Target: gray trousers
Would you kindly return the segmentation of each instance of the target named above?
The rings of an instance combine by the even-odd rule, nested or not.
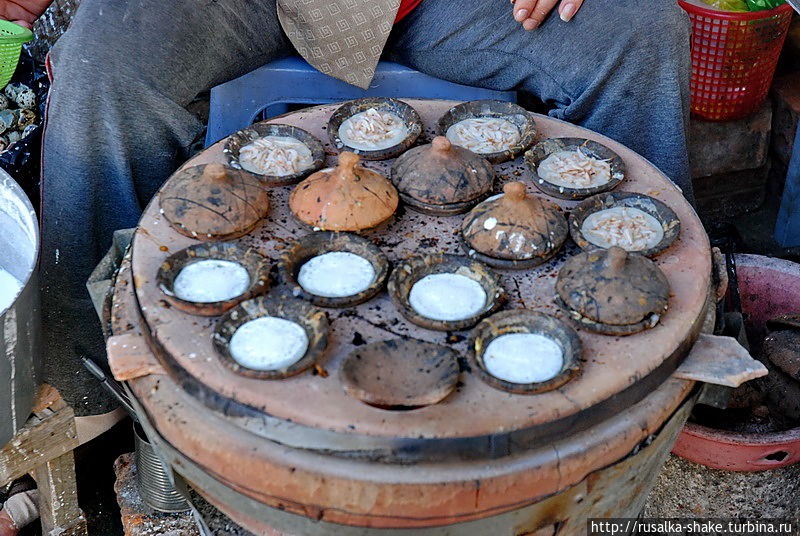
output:
[[[198,136],[203,125],[184,108],[200,92],[294,52],[277,21],[274,0],[119,1],[83,0],[69,29],[51,52],[53,80],[43,151],[43,304],[46,332],[46,379],[57,387],[79,415],[101,412],[114,406],[81,367],[79,356],[86,355],[102,361],[104,354],[98,323],[83,283],[108,247],[114,229],[135,226],[143,207],[186,155],[186,150]],[[384,56],[433,76],[466,84],[504,90],[515,88],[527,90],[552,107],[551,115],[595,130],[622,142],[647,157],[691,195],[686,144],[686,123],[688,116],[689,20],[673,0],[588,0],[571,23],[563,23],[555,13],[538,29],[527,33],[513,19],[507,0],[425,0],[393,29]]]

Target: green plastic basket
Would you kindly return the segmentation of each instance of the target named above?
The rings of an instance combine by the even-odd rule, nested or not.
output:
[[[18,63],[22,44],[34,39],[32,31],[24,27],[8,21],[0,20],[0,90],[6,86],[14,73]]]

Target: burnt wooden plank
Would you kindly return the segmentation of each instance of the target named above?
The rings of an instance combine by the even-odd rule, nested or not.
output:
[[[78,505],[76,479],[73,453],[70,451],[65,454],[50,460],[36,468],[33,473],[38,485],[39,493],[39,505],[43,536],[88,536],[86,520]]]
[[[37,466],[59,457],[71,451],[79,445],[75,425],[73,410],[67,405],[56,411],[47,410],[32,418],[14,438],[0,450],[0,483],[9,482],[35,470]]]

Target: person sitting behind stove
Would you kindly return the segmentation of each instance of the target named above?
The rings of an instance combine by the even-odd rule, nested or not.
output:
[[[45,380],[54,385],[79,416],[110,411],[116,404],[81,366],[80,355],[102,363],[105,350],[97,319],[84,284],[110,243],[113,230],[135,226],[145,205],[201,136],[204,124],[186,108],[200,93],[277,59],[299,53],[321,71],[363,88],[370,84],[379,56],[441,79],[496,90],[521,90],[534,94],[550,108],[549,114],[610,136],[647,157],[678,184],[692,200],[686,140],[690,67],[688,17],[675,2],[645,2],[638,0],[518,0],[512,5],[499,0],[367,0],[218,0],[210,2],[82,0],[67,31],[52,49],[49,60],[52,81],[43,146],[42,203],[42,293],[45,336]],[[30,26],[53,0],[0,0],[0,16]]]

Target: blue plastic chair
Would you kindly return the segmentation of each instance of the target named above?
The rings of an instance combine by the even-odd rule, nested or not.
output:
[[[290,104],[322,104],[372,96],[416,98],[431,98],[460,100],[493,99],[516,102],[516,92],[492,90],[472,87],[441,80],[391,62],[379,62],[375,76],[369,89],[364,90],[320,73],[299,57],[290,57],[270,63],[243,76],[215,87],[211,91],[208,128],[205,142],[207,146],[261,119],[266,119],[288,112]]]

